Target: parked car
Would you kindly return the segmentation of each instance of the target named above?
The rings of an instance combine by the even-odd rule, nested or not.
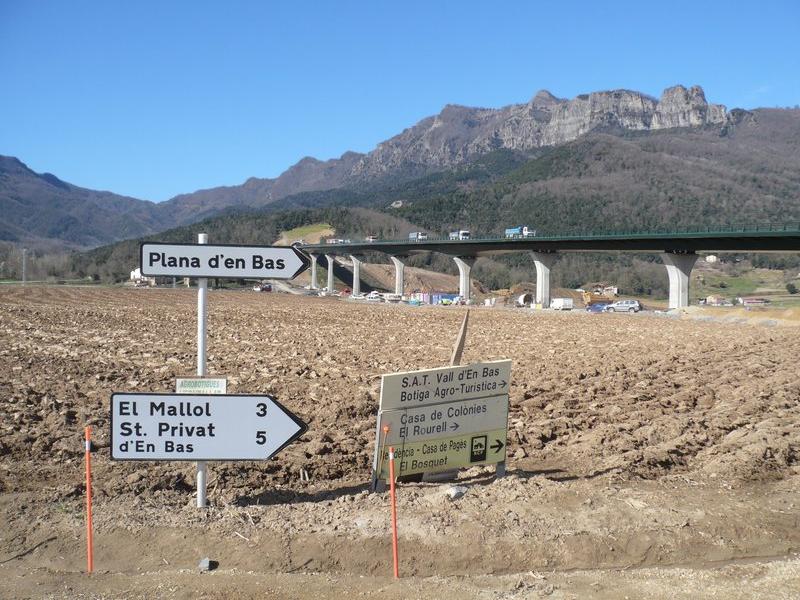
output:
[[[643,309],[641,303],[637,300],[620,300],[607,305],[604,310],[607,312],[638,312]]]
[[[375,302],[379,302],[383,301],[383,299],[382,295],[378,292],[374,290],[373,290],[366,296],[366,300],[368,301]]]
[[[592,313],[600,313],[605,312],[606,307],[610,305],[606,303],[597,303],[595,304],[590,304],[586,306],[585,311]]]

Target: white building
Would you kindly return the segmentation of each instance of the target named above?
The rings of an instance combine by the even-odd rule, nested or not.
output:
[[[130,272],[130,281],[131,281],[138,285],[143,285],[154,286],[156,282],[155,283],[155,278],[151,277],[142,276],[140,267],[139,267]]]

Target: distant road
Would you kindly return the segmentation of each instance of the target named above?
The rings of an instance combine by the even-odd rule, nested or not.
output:
[[[273,286],[273,290],[278,290],[282,292],[297,295],[304,295],[304,292],[287,284],[285,281],[277,280],[268,280],[271,285]]]

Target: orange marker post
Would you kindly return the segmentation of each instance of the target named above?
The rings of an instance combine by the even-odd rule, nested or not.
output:
[[[397,532],[397,517],[396,504],[395,481],[394,447],[389,447],[389,463],[390,485],[391,510],[392,520],[392,537],[393,559],[393,570],[395,579],[399,579],[398,535]]]
[[[390,429],[388,425],[384,425],[382,429],[383,431],[383,438],[380,445],[379,452],[379,462],[377,471],[378,475],[381,473],[383,468],[384,454],[386,447],[386,440]]]
[[[91,448],[91,426],[85,426],[85,456],[86,484],[87,536],[87,572],[91,574],[93,571],[93,534],[92,511],[91,467],[91,458],[90,454]]]

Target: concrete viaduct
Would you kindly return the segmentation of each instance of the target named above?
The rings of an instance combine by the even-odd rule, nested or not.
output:
[[[394,241],[354,242],[334,244],[306,244],[298,246],[311,256],[312,289],[317,289],[317,261],[320,254],[325,255],[329,265],[334,265],[336,255],[350,255],[353,263],[353,294],[360,292],[360,268],[365,252],[380,252],[388,255],[395,267],[395,294],[403,294],[404,259],[413,254],[436,252],[451,256],[459,269],[459,294],[469,300],[470,292],[470,271],[477,257],[526,252],[530,254],[536,269],[536,303],[547,307],[550,303],[550,272],[559,254],[565,252],[629,252],[661,254],[669,280],[669,309],[688,306],[690,273],[698,257],[698,252],[716,253],[735,252],[800,252],[800,222],[787,225],[770,225],[755,227],[720,229],[704,229],[694,231],[564,235],[520,238],[487,238],[464,240],[435,239],[422,241],[404,240]],[[333,269],[329,267],[327,288],[333,290]]]

